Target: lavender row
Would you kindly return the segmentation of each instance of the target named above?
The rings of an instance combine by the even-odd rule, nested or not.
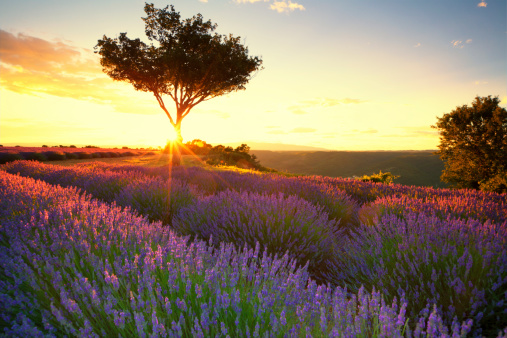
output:
[[[89,337],[108,336],[202,337],[207,336],[334,336],[421,337],[464,336],[469,332],[471,321],[462,324],[454,323],[449,330],[434,310],[424,317],[408,319],[405,314],[406,305],[402,302],[385,303],[380,292],[367,293],[362,287],[352,296],[343,289],[320,286],[309,279],[305,269],[295,269],[295,263],[286,256],[280,259],[259,251],[259,247],[237,251],[233,246],[223,244],[218,251],[201,240],[190,244],[159,223],[153,223],[128,211],[93,200],[71,188],[56,187],[31,179],[0,172],[0,236],[1,307],[0,323],[5,335],[38,337],[63,335]]]
[[[387,214],[381,217],[374,223],[361,226],[360,230],[339,247],[341,251],[334,263],[334,267],[326,278],[338,285],[345,285],[355,293],[361,285],[368,290],[376,288],[382,292],[388,300],[399,298],[407,300],[407,313],[411,316],[422,315],[436,306],[447,325],[457,316],[458,320],[473,319],[475,333],[494,337],[498,331],[507,327],[507,222],[501,223],[481,222],[473,219],[465,220],[455,218],[447,220],[421,213],[409,212],[401,218],[394,214]]]
[[[474,218],[484,221],[489,220],[502,223],[507,220],[507,195],[466,189],[441,189],[369,182],[362,182],[357,180],[316,176],[286,177],[274,174],[239,173],[228,171],[212,171],[197,167],[187,168],[183,167],[173,168],[171,173],[165,168],[150,168],[135,166],[121,166],[106,164],[94,164],[95,167],[104,170],[121,170],[139,172],[154,176],[167,177],[171,176],[196,185],[201,189],[211,194],[228,189],[264,193],[275,193],[295,194],[313,203],[325,206],[327,211],[332,217],[342,220],[342,225],[348,224],[357,225],[357,205],[374,204],[379,205],[397,198],[408,200],[414,199],[423,203],[427,203],[426,210],[433,208],[440,209],[439,215],[444,219],[449,216],[461,218]],[[333,206],[333,199],[340,202],[337,206]]]
[[[286,196],[281,193],[272,195],[246,192],[239,192],[232,190],[228,190],[200,198],[191,206],[183,207],[176,213],[173,222],[173,228],[181,234],[196,235],[204,240],[212,238],[220,242],[231,242],[241,246],[245,244],[254,247],[256,242],[260,242],[269,252],[283,254],[287,252],[290,258],[295,258],[302,264],[308,262],[310,271],[314,277],[322,274],[328,261],[334,258],[336,252],[335,248],[340,237],[346,236],[338,221],[330,219],[323,207],[318,207],[305,200],[294,195]]]
[[[363,205],[359,211],[359,217],[362,223],[369,223],[374,222],[380,216],[388,213],[402,216],[408,212],[423,213],[427,215],[434,215],[442,219],[456,218],[465,220],[470,219],[478,220],[482,222],[493,222],[498,223],[507,222],[507,205],[496,203],[490,200],[482,201],[465,196],[435,196],[432,198],[416,198],[405,195],[401,196],[388,196],[379,198],[373,202]]]
[[[16,162],[6,166],[6,171],[45,180],[50,183],[83,188],[97,198],[132,208],[154,221],[158,220],[170,225],[180,234],[207,240],[214,238],[217,245],[221,242],[233,243],[238,247],[242,247],[246,244],[254,248],[257,241],[271,253],[282,255],[287,253],[290,258],[296,258],[301,266],[308,262],[311,276],[323,283],[322,272],[327,269],[328,261],[333,258],[338,237],[345,235],[341,222],[329,216],[323,207],[311,203],[295,195],[240,192],[233,190],[227,190],[211,195],[204,194],[193,184],[187,184],[176,178],[164,180],[159,176],[153,177],[134,170],[128,171],[111,171],[99,170],[94,166],[68,167],[49,165],[32,162]]]
[[[258,240],[272,252],[284,253],[288,250],[289,257],[298,259],[302,264],[309,260],[309,267],[314,277],[331,282],[336,285],[346,285],[356,291],[363,283],[370,290],[376,285],[390,300],[408,293],[408,312],[414,316],[436,304],[448,325],[456,314],[463,320],[471,316],[479,323],[476,328],[492,326],[486,323],[491,320],[498,323],[495,329],[507,326],[502,314],[507,303],[502,299],[502,293],[505,288],[505,271],[496,269],[492,264],[481,266],[480,249],[472,259],[478,267],[472,277],[469,271],[457,269],[456,260],[449,260],[456,252],[448,253],[446,247],[450,242],[431,242],[422,240],[418,245],[429,246],[436,262],[440,259],[447,263],[439,269],[453,271],[436,284],[451,285],[458,278],[477,286],[472,291],[480,294],[495,291],[492,302],[499,305],[491,310],[486,306],[489,300],[465,296],[460,302],[461,310],[454,312],[447,302],[458,297],[444,288],[435,294],[434,287],[424,292],[420,291],[435,283],[433,272],[414,277],[414,270],[399,270],[396,279],[390,279],[391,274],[384,275],[380,274],[398,265],[431,266],[425,257],[428,253],[414,243],[414,247],[399,247],[394,244],[403,241],[387,232],[384,228],[362,227],[350,241],[342,235],[340,227],[326,216],[324,209],[308,205],[305,200],[292,196],[251,193],[244,189],[239,192],[227,190],[214,195],[199,196],[190,203],[179,207],[173,226],[183,233],[195,235],[206,239],[212,237],[221,241],[229,241],[242,245],[246,243],[252,245]],[[150,200],[150,196],[167,196],[167,186],[155,184],[148,189],[146,185],[138,184],[137,195],[126,191],[123,206],[135,200],[154,210],[166,210],[167,200],[159,198],[159,205]],[[184,181],[186,175],[194,182],[216,182],[225,176],[190,168],[189,172],[173,170],[172,176]],[[350,257],[350,253],[370,252],[364,246],[372,230],[387,238],[385,243],[375,237],[374,243],[380,243],[382,248],[392,246],[386,257],[371,253],[366,257],[360,254]],[[424,223],[429,228],[411,227],[401,221],[389,225],[416,238],[422,237],[416,231],[422,231],[432,238],[447,238]],[[460,245],[465,245],[469,239],[450,219],[438,225],[448,230],[447,237],[457,236]],[[493,256],[498,260],[496,264],[501,267],[505,254],[505,244],[501,236],[482,241],[497,246]],[[475,231],[482,232],[484,227],[494,229],[500,233],[505,233],[506,225],[496,222],[496,225],[475,221],[471,217],[470,224],[477,226]],[[442,207],[444,217],[446,210],[456,206],[458,196],[446,204],[441,201],[435,207]],[[254,184],[255,175],[250,174],[248,179],[241,182],[233,172],[228,183],[238,181],[246,187],[245,181]],[[492,272],[499,287],[491,282],[475,282],[489,278]],[[398,286],[395,291],[387,289],[387,279],[392,287]],[[142,170],[130,170],[130,174],[139,174]],[[408,291],[401,285],[408,282],[410,287]],[[158,182],[161,175],[155,175],[154,182]],[[367,257],[382,257],[378,261]],[[384,266],[385,261],[390,262],[391,267]],[[479,322],[481,312],[485,319]],[[484,207],[478,202],[477,210]],[[418,201],[404,197],[409,202]],[[417,207],[418,211],[424,211],[423,207]],[[405,218],[414,218],[410,213]],[[259,182],[267,176],[260,176]],[[374,213],[378,217],[383,213]],[[369,210],[364,205],[362,210]],[[444,300],[439,304],[440,297]]]
[[[249,192],[275,195],[282,193],[287,196],[295,195],[317,206],[322,206],[331,219],[340,220],[341,227],[352,229],[358,224],[357,212],[359,207],[355,200],[341,190],[333,188],[329,183],[306,182],[295,177],[289,177],[273,174],[263,174],[256,172],[236,172],[228,170],[224,171],[211,170],[199,167],[174,167],[170,169],[166,167],[144,167],[129,165],[114,165],[102,163],[84,163],[80,166],[106,171],[116,171],[133,172],[166,179],[176,179],[187,183],[198,188],[204,194],[211,195],[221,191],[232,190],[240,192]]]
[[[5,165],[3,169],[10,173],[42,180],[46,182],[64,187],[76,187],[82,189],[94,197],[110,203],[114,202],[122,206],[129,207],[148,217],[152,221],[161,221],[165,224],[170,224],[173,213],[181,206],[191,204],[199,193],[189,185],[177,179],[167,180],[157,177],[151,177],[136,171],[109,171],[99,170],[93,167],[79,166],[62,166],[45,164],[33,161],[17,161]]]

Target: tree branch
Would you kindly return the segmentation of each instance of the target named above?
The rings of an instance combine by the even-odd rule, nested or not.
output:
[[[156,98],[158,102],[160,107],[161,107],[168,117],[170,121],[170,122],[174,127],[175,125],[174,121],[172,118],[170,114],[166,108],[162,98],[158,93],[159,92],[153,91],[154,95]]]

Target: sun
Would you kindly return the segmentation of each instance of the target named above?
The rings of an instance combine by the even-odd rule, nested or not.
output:
[[[178,135],[175,129],[171,127],[170,128],[169,127],[165,136],[167,140],[168,143],[177,141],[178,137]]]

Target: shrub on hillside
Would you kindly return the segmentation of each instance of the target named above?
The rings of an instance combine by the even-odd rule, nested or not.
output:
[[[109,155],[106,157],[115,158],[120,157],[120,154],[118,152],[114,152],[110,151],[111,152],[105,152],[105,154]]]
[[[23,160],[23,158],[20,153],[1,152],[0,153],[0,164],[4,164],[10,162],[18,160]]]
[[[41,162],[43,161],[47,161],[48,159],[43,153],[39,152],[20,152],[20,155],[26,160],[32,160]]]
[[[500,194],[507,193],[507,173],[500,173],[489,179],[484,181],[480,182],[480,187],[479,185],[480,190],[484,191],[500,193]]]
[[[66,157],[64,153],[59,151],[45,151],[47,152],[43,152],[43,153],[47,158],[50,161],[66,160]]]
[[[244,169],[252,169],[262,171],[267,171],[274,172],[275,170],[268,168],[262,166],[255,155],[249,154],[250,148],[246,143],[233,149],[232,147],[225,147],[221,144],[210,149],[205,158],[207,164],[217,166],[235,166]]]
[[[355,179],[357,179],[363,182],[371,182],[380,183],[391,184],[393,183],[395,179],[399,178],[401,176],[394,175],[389,172],[382,173],[382,171],[381,171],[377,174],[373,173],[372,175],[368,176],[369,175],[364,175],[360,177],[355,177]]]
[[[79,159],[79,157],[77,153],[71,152],[65,152],[66,158],[69,159]]]
[[[76,152],[75,154],[77,155],[79,159],[89,159],[93,158],[92,154],[87,152]]]
[[[104,153],[100,152],[93,152],[92,154],[91,152],[92,158],[100,158],[108,156]]]

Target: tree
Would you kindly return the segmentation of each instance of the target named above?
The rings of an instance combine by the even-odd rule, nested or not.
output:
[[[499,106],[500,100],[496,97],[481,97],[477,96],[471,106],[463,105],[437,119],[436,126],[431,127],[438,129],[440,136],[440,142],[438,154],[445,163],[445,168],[441,177],[442,181],[450,183],[452,187],[478,189],[487,182],[498,176],[505,175],[507,168],[507,110]]]
[[[103,71],[114,80],[130,82],[136,90],[153,93],[159,105],[168,117],[177,134],[176,156],[173,155],[173,164],[180,164],[179,147],[182,141],[181,130],[181,122],[198,103],[235,91],[243,90],[251,78],[251,74],[261,69],[262,61],[259,57],[248,56],[248,48],[241,44],[239,36],[214,34],[217,25],[209,21],[204,21],[201,13],[183,21],[172,5],[161,9],[154,8],[153,4],[146,3],[144,9],[147,16],[142,18],[145,23],[145,33],[152,44],[147,44],[138,39],[129,39],[126,33],[120,33],[118,38],[111,39],[104,35],[95,46],[95,52],[99,54]],[[175,102],[176,110],[174,116],[170,113],[163,99],[163,95],[167,95]]]

